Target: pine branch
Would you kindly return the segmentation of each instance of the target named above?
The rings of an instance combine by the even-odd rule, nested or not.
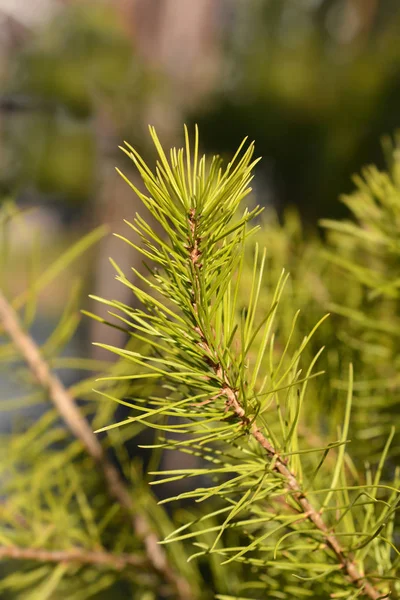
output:
[[[38,382],[47,392],[51,400],[67,426],[76,438],[80,440],[87,452],[98,466],[103,476],[110,494],[129,515],[135,533],[144,545],[149,562],[152,566],[174,589],[179,600],[188,600],[192,597],[189,584],[176,573],[171,566],[164,551],[160,546],[158,538],[143,514],[137,514],[130,494],[117,470],[107,457],[102,446],[91,430],[87,422],[82,416],[73,399],[56,375],[52,373],[48,365],[41,355],[38,347],[30,336],[24,332],[17,314],[0,290],[0,321],[6,333],[13,342]]]
[[[219,555],[225,557],[221,566],[235,562],[260,568],[270,566],[284,572],[293,566],[312,575],[306,581],[325,579],[324,590],[352,588],[354,597],[383,598],[376,579],[396,567],[386,546],[394,547],[392,520],[398,503],[396,487],[379,485],[382,467],[361,486],[348,486],[346,482],[345,448],[350,417],[351,395],[349,391],[343,430],[337,442],[304,450],[299,447],[300,415],[309,380],[320,374],[312,372],[322,350],[312,354],[304,377],[300,378],[306,347],[323,319],[292,349],[297,315],[290,321],[285,344],[275,343],[282,319],[281,295],[288,276],[280,275],[267,310],[261,293],[264,269],[268,262],[267,250],[260,256],[256,247],[252,276],[244,270],[244,240],[258,228],[247,229],[247,223],[260,212],[258,207],[237,216],[239,205],[251,190],[253,145],[242,153],[243,143],[224,171],[218,157],[199,159],[197,129],[193,154],[185,130],[185,149],[171,149],[168,159],[153,127],[150,131],[160,159],[152,171],[136,151],[128,145],[125,151],[140,171],[148,196],[130,184],[166,235],[161,238],[138,213],[129,225],[141,238],[141,246],[119,236],[144,255],[149,276],[136,273],[147,286],[136,286],[115,262],[116,278],[134,293],[144,308],[132,308],[117,301],[95,298],[110,307],[110,314],[119,318],[130,336],[147,343],[150,349],[146,354],[107,345],[100,345],[135,365],[131,374],[103,378],[107,380],[155,380],[162,393],[146,398],[131,398],[125,403],[135,412],[127,420],[104,427],[103,431],[125,424],[141,423],[164,433],[152,448],[181,450],[204,461],[200,469],[182,468],[149,472],[156,477],[153,486],[205,475],[208,483],[164,500],[222,500],[225,505],[209,514],[210,523],[200,529],[205,517],[195,518],[167,536],[165,543],[187,540],[218,532],[213,543],[195,542],[200,549],[191,558]],[[331,447],[340,446],[330,486],[314,487],[314,481]],[[270,510],[275,498],[284,498],[288,511]],[[283,561],[276,560],[279,547],[293,534],[298,541],[279,550]],[[391,491],[387,502],[377,496],[378,486]],[[328,491],[322,505],[309,498]],[[323,451],[321,461],[306,456]],[[369,578],[364,575],[365,558],[368,562]],[[276,582],[267,580],[265,586],[272,590]],[[251,542],[243,543],[240,535],[242,531]],[[168,433],[185,435],[179,441]],[[340,536],[351,538],[346,547]],[[357,502],[361,495],[367,495],[366,502]],[[335,505],[331,502],[333,493],[338,493]],[[380,547],[386,559],[377,558]],[[377,491],[369,492],[370,480]],[[387,448],[378,463],[383,465]],[[273,555],[271,560],[263,558],[265,553]],[[307,551],[316,551],[311,559]],[[384,526],[386,536],[379,536]],[[287,579],[280,572],[279,581]]]
[[[377,600],[383,596],[360,572],[351,557],[346,554],[334,534],[330,533],[328,528],[324,521],[320,512],[316,510],[303,492],[295,475],[289,468],[286,460],[282,458],[258,426],[255,419],[250,419],[241,404],[237,391],[229,380],[229,376],[224,370],[222,364],[213,362],[212,367],[217,378],[221,383],[220,398],[225,397],[225,410],[233,412],[240,421],[244,430],[249,431],[252,436],[264,450],[274,466],[273,469],[283,477],[292,498],[297,502],[303,513],[323,535],[326,545],[332,550],[343,570],[352,584],[362,589],[365,595],[373,600]],[[197,222],[194,209],[190,209],[188,220],[189,229],[193,241],[188,250],[196,285],[197,291],[201,291],[200,278],[200,272],[203,266],[200,261],[201,253],[201,238],[197,233]],[[199,345],[204,352],[209,365],[208,357],[213,355],[212,349],[215,345],[207,337],[206,333],[197,324],[194,329],[200,337]],[[192,304],[194,313],[198,316],[197,304],[203,300],[195,295]],[[200,319],[196,319],[198,324]]]
[[[122,570],[128,567],[143,568],[150,566],[148,560],[131,554],[114,554],[102,551],[90,551],[81,549],[65,550],[46,550],[38,548],[23,548],[15,546],[4,546],[0,548],[0,559],[22,560],[40,562],[63,563],[75,563],[83,565],[92,565],[105,566],[117,570]]]

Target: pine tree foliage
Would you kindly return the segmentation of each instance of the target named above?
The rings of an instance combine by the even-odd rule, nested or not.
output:
[[[250,188],[255,162],[252,145],[245,141],[227,166],[217,157],[200,156],[197,130],[192,143],[185,129],[185,148],[165,153],[155,131],[150,131],[159,158],[151,169],[128,143],[122,148],[138,169],[144,188],[130,185],[143,202],[143,212],[134,216],[121,240],[142,253],[147,272],[124,273],[113,260],[117,279],[132,291],[132,307],[110,299],[95,298],[109,307],[109,321],[90,315],[127,333],[128,344],[120,348],[102,344],[118,359],[110,365],[84,358],[67,358],[60,353],[77,328],[80,297],[74,288],[58,326],[40,350],[39,362],[47,367],[50,382],[59,369],[78,368],[88,376],[63,391],[70,401],[75,400],[98,437],[88,441],[54,401],[54,388],[38,373],[17,337],[30,332],[42,291],[70,265],[74,265],[105,232],[96,230],[42,271],[35,251],[28,269],[31,282],[24,293],[14,299],[3,279],[0,286],[0,308],[17,319],[17,336],[0,312],[0,369],[20,382],[21,395],[2,399],[2,411],[22,411],[40,405],[41,417],[28,425],[20,419],[10,434],[0,435],[2,484],[0,543],[1,569],[0,596],[8,599],[95,598],[256,600],[267,598],[399,598],[400,590],[397,512],[400,495],[400,471],[396,466],[397,442],[397,271],[396,217],[400,204],[396,172],[396,149],[388,174],[368,169],[358,191],[345,200],[357,219],[351,223],[323,223],[331,229],[326,241],[303,232],[296,214],[287,214],[282,225],[251,204]],[[10,223],[25,216],[8,202],[0,210],[0,254],[3,266],[12,263],[7,234]],[[125,452],[131,438],[147,452],[147,469]],[[123,474],[111,475],[122,495],[110,485],[109,468]],[[99,439],[103,455],[95,456]],[[128,416],[120,419],[121,406]]]
[[[354,178],[356,189],[354,193],[343,197],[343,201],[348,208],[352,220],[337,222],[326,220],[321,223],[330,234],[331,246],[326,253],[327,259],[340,276],[345,277],[347,282],[351,281],[351,287],[358,286],[357,301],[352,305],[336,298],[329,308],[347,321],[348,330],[345,339],[360,364],[360,377],[357,401],[360,417],[357,421],[359,437],[370,440],[374,438],[374,447],[378,450],[382,448],[383,438],[397,417],[399,402],[398,379],[399,321],[398,308],[399,286],[398,272],[399,258],[398,232],[400,215],[399,139],[397,135],[393,143],[388,137],[384,141],[388,165],[388,171],[380,171],[374,166],[365,167],[361,175]],[[397,457],[400,451],[398,429],[390,455]]]
[[[142,423],[158,432],[158,439],[152,447],[189,453],[201,459],[199,468],[154,471],[153,485],[193,478],[193,488],[165,501],[194,500],[204,506],[204,514],[178,527],[164,542],[169,546],[178,541],[193,541],[194,549],[191,558],[204,561],[217,554],[223,567],[237,563],[240,568],[240,597],[292,597],[298,595],[383,598],[396,589],[397,555],[394,542],[394,521],[398,500],[398,472],[390,482],[382,481],[382,472],[393,434],[389,437],[375,470],[357,471],[347,452],[353,390],[353,366],[348,366],[348,388],[342,423],[332,440],[321,439],[319,446],[308,443],[307,424],[302,415],[319,409],[315,394],[307,410],[309,382],[322,374],[316,370],[322,348],[310,359],[305,351],[326,318],[321,317],[301,340],[295,334],[298,312],[292,315],[286,339],[277,344],[281,301],[288,278],[284,270],[277,278],[269,307],[261,293],[267,253],[256,245],[251,273],[244,291],[247,300],[243,306],[245,240],[258,228],[247,224],[259,214],[259,210],[240,207],[250,191],[253,147],[243,144],[224,170],[216,156],[210,161],[198,156],[198,138],[191,150],[187,131],[185,148],[165,154],[154,130],[150,130],[160,158],[153,172],[129,144],[124,149],[138,169],[148,193],[133,188],[164,232],[162,237],[139,213],[129,225],[140,237],[143,245],[132,244],[145,256],[148,276],[140,276],[145,287],[137,287],[115,264],[118,280],[130,288],[143,307],[137,309],[104,299],[132,337],[144,341],[152,351],[144,353],[102,345],[132,363],[133,372],[121,379],[153,379],[162,392],[149,397],[147,403],[133,396],[129,402],[133,415],[122,423]],[[334,462],[329,468],[328,454],[334,454]],[[222,594],[218,598],[233,598],[238,596]]]

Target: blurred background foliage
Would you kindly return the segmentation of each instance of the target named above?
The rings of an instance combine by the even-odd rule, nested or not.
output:
[[[398,125],[400,59],[398,45],[400,6],[393,0],[258,0],[247,4],[237,0],[199,0],[189,9],[182,0],[85,2],[37,3],[43,14],[39,23],[30,24],[23,2],[17,2],[11,16],[4,1],[3,29],[13,29],[13,35],[8,35],[2,68],[2,146],[0,175],[3,191],[15,193],[40,192],[42,199],[53,200],[65,212],[79,217],[81,207],[98,197],[104,155],[116,156],[118,143],[125,138],[142,148],[146,143],[143,134],[148,121],[164,128],[169,141],[180,137],[182,121],[197,121],[201,125],[204,149],[231,152],[244,135],[256,140],[258,151],[264,158],[259,170],[262,183],[258,191],[262,201],[279,207],[296,204],[308,223],[319,217],[344,214],[336,200],[339,193],[349,189],[350,176],[366,162],[382,164],[379,141],[383,134],[392,132]]]
[[[325,344],[320,365],[328,374],[309,383],[308,425],[327,435],[341,421],[347,365],[351,359],[355,366],[353,446],[361,461],[375,458],[399,412],[397,244],[397,229],[381,223],[387,241],[382,246],[370,237],[363,247],[358,237],[339,230],[322,234],[329,240],[328,255],[316,226],[319,218],[348,216],[351,205],[338,202],[339,194],[353,191],[351,176],[367,162],[384,167],[381,138],[399,128],[400,84],[400,5],[397,0],[115,0],[89,2],[85,0],[0,0],[0,197],[6,228],[0,220],[0,275],[2,288],[24,308],[25,323],[63,380],[101,423],[123,419],[123,407],[112,414],[91,393],[94,375],[105,371],[104,355],[88,348],[92,340],[121,345],[121,332],[78,321],[78,307],[89,308],[88,292],[129,303],[134,301],[114,280],[107,258],[111,255],[126,273],[139,259],[111,236],[87,237],[87,247],[98,241],[87,255],[76,240],[100,224],[120,234],[123,218],[130,218],[137,208],[135,196],[113,171],[117,165],[137,184],[118,146],[125,138],[152,162],[146,124],[154,123],[166,147],[182,142],[183,122],[200,124],[202,150],[232,155],[244,135],[256,140],[256,152],[264,158],[257,167],[254,200],[268,207],[257,241],[268,249],[264,301],[269,302],[283,266],[291,273],[282,301],[276,347],[278,353],[291,331],[294,312],[301,309],[294,341],[298,342],[328,310],[333,313],[307,349],[307,361]],[[25,401],[16,357],[5,347],[5,367],[0,374],[2,411],[0,429],[9,432],[15,420],[38,421],[37,452],[21,443],[17,451],[30,460],[20,493],[30,489],[31,473],[43,471],[50,486],[59,467],[47,426],[54,427],[40,394]],[[118,514],[106,532],[106,547],[130,550],[136,542],[124,533]],[[91,462],[82,466],[77,452],[76,469],[83,472],[87,494],[95,494],[99,484]],[[82,380],[82,372],[69,356],[85,356],[88,385]],[[214,578],[228,578],[218,588],[227,590],[236,573],[223,573],[215,566]],[[379,187],[380,175],[370,173],[368,200]],[[142,431],[123,430],[120,447]],[[22,219],[11,209],[10,196],[25,210]],[[34,459],[43,452],[49,455],[48,470]],[[70,474],[59,473],[59,488],[68,487]],[[391,456],[397,460],[400,440],[396,437]],[[10,495],[21,479],[8,479]],[[56,520],[51,510],[42,517],[46,523]],[[309,428],[303,435],[311,445],[314,441]],[[253,248],[249,248],[248,261],[250,278]],[[389,167],[396,184],[395,161]],[[131,454],[136,452],[138,440],[133,439]],[[64,251],[75,242],[76,252]],[[374,279],[374,270],[381,274],[382,281]],[[129,592],[138,584],[128,580]],[[86,545],[95,547],[96,535]],[[355,198],[366,200],[358,189]],[[0,441],[8,449],[9,437]],[[398,203],[398,183],[393,195]],[[381,331],[370,325],[379,321]],[[122,538],[112,539],[118,529]]]
[[[139,82],[140,65],[135,56],[131,41],[112,6],[98,4],[66,7],[51,21],[26,39],[12,56],[7,66],[4,84],[3,111],[7,117],[3,119],[3,159],[2,182],[5,190],[13,192],[29,187],[48,196],[54,195],[60,202],[73,202],[74,207],[92,197],[96,176],[97,135],[95,117],[100,105],[104,105],[117,112],[122,109],[121,103],[137,104],[132,97],[133,92],[143,89],[143,82]],[[136,113],[134,109],[119,116],[128,128]]]
[[[399,4],[392,1],[305,1],[255,2],[252,10],[245,6],[236,17],[236,27],[243,35],[230,37],[225,41],[228,51],[229,77],[223,79],[225,85],[216,91],[213,106],[206,108],[200,121],[208,143],[221,149],[232,148],[243,132],[257,140],[257,149],[264,158],[264,175],[271,188],[272,201],[280,206],[297,205],[309,221],[326,214],[341,215],[337,195],[349,189],[350,176],[366,162],[382,163],[379,145],[380,136],[398,127],[399,75],[398,35],[400,23]]]

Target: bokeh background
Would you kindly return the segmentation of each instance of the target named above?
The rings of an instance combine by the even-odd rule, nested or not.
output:
[[[45,266],[76,238],[104,223],[112,231],[125,232],[123,218],[130,218],[137,208],[137,199],[115,171],[117,165],[136,183],[136,176],[118,146],[125,139],[152,161],[147,125],[153,123],[166,147],[182,142],[183,123],[200,125],[202,150],[230,155],[245,135],[256,140],[257,153],[264,158],[257,169],[255,195],[260,203],[275,207],[279,214],[294,204],[307,227],[314,227],[319,218],[344,215],[338,194],[352,190],[351,175],[367,163],[385,164],[380,140],[400,126],[400,2],[396,0],[108,0],[0,0],[0,202],[12,198],[21,206],[34,208],[27,221],[11,230],[11,254],[1,267],[11,293],[18,293],[35,274],[25,272],[23,259],[35,252]],[[85,276],[80,306],[92,309],[88,293],[125,300],[126,289],[116,284],[107,257],[112,256],[124,270],[135,264],[137,257],[117,238],[107,234],[78,266],[76,262],[42,297],[33,331],[39,342],[45,340],[61,312],[77,275]],[[118,333],[85,319],[65,351],[109,359],[90,345],[93,340],[119,343]],[[65,377],[78,377],[70,370]]]

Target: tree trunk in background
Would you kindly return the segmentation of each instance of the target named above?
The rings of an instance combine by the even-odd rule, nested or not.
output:
[[[356,46],[362,48],[368,41],[371,33],[374,26],[378,7],[378,0],[348,0],[347,12],[353,12],[358,22],[353,42]]]
[[[121,21],[144,64],[157,75],[158,83],[147,99],[146,106],[138,120],[145,126],[150,123],[156,127],[166,146],[178,144],[182,138],[183,115],[188,108],[198,104],[212,88],[219,69],[218,26],[217,14],[222,2],[218,0],[113,0],[111,4]],[[123,218],[130,218],[139,207],[139,201],[115,171],[118,160],[117,148],[120,143],[120,123],[100,104],[97,109],[95,124],[98,150],[98,171],[97,194],[91,207],[88,219],[90,227],[105,223],[109,225],[111,231],[127,235],[132,239],[133,232],[123,223]],[[131,266],[141,269],[141,258],[126,244],[109,234],[97,247],[98,256],[92,288],[97,296],[118,300],[131,306],[134,298],[127,288],[115,280],[114,271],[108,260],[112,256],[129,278],[133,276]],[[37,21],[46,21],[57,7],[67,6],[82,0],[35,0],[30,5],[30,10],[24,10],[25,0],[17,0],[12,6],[12,17],[5,14],[7,38],[10,42],[2,55],[6,60],[14,46],[14,30],[18,34],[30,35],[29,14]],[[91,321],[89,335],[90,341],[105,341],[113,345],[124,344],[123,334],[117,330],[105,329],[99,322]],[[93,346],[93,356],[111,360],[111,354]],[[97,303],[94,312],[108,318],[106,307]],[[139,187],[136,173],[132,171],[129,175]],[[21,16],[21,22],[14,20],[14,12]],[[141,110],[136,105],[131,110]]]
[[[136,46],[139,54],[151,70],[158,71],[161,78],[165,78],[165,85],[159,86],[148,99],[142,120],[155,126],[166,146],[175,144],[182,136],[182,117],[186,108],[198,102],[211,88],[218,69],[218,55],[216,29],[216,2],[212,0],[198,0],[191,2],[184,0],[118,0],[115,5]],[[107,147],[116,147],[122,142],[118,138],[116,125],[99,113],[97,126],[100,155],[100,167],[99,196],[96,200],[97,220],[110,225],[112,231],[128,235],[131,240],[133,233],[123,222],[124,218],[130,218],[137,210],[140,203],[130,189],[115,171],[115,153],[107,153]],[[132,306],[133,297],[129,289],[114,279],[114,271],[108,259],[111,255],[128,277],[133,277],[131,266],[141,270],[141,257],[115,236],[110,235],[100,244],[95,277],[95,293],[99,296],[117,300]],[[106,328],[94,320],[91,324],[90,337],[91,341],[105,341],[109,344],[118,346],[124,343],[123,332]],[[111,360],[111,354],[93,346],[93,355],[98,358]],[[96,303],[95,312],[109,318],[106,307]],[[129,177],[137,178],[136,173],[129,173]],[[133,182],[140,187],[140,181]]]
[[[325,23],[331,13],[340,11],[340,23],[337,33],[339,43],[347,44],[351,44],[355,50],[362,49],[367,43],[375,23],[379,4],[379,0],[346,0],[340,4],[335,0],[323,0],[320,6],[316,11],[316,18]]]
[[[378,0],[351,0],[354,7],[357,11],[360,19],[359,36],[364,36],[368,37],[374,25],[377,13],[378,7]]]
[[[120,5],[127,23],[135,23],[133,36],[138,46],[138,50],[149,67],[160,72],[160,76],[166,80],[166,85],[149,96],[143,120],[154,125],[162,138],[163,144],[170,145],[178,144],[182,134],[182,118],[187,107],[196,104],[211,88],[217,71],[218,59],[216,36],[215,0],[197,0],[193,2],[186,0],[136,0],[134,5],[125,0]],[[141,204],[123,180],[114,171],[114,155],[103,151],[101,159],[100,216],[102,221],[110,224],[113,231],[122,232],[127,229],[122,220],[134,214]],[[112,256],[128,277],[132,277],[131,266],[141,269],[141,257],[120,240],[109,235],[101,244],[96,267],[96,295],[116,299],[128,305],[133,305],[133,297],[129,289],[115,280],[108,257]],[[91,340],[101,341],[102,337],[108,344],[120,346],[125,342],[123,333],[103,326],[98,322],[92,321]],[[178,461],[181,468],[195,468],[198,462],[197,458],[172,451],[164,455],[164,467],[168,469]],[[98,122],[99,140],[109,145],[115,135],[112,124],[107,119]],[[111,353],[93,346],[95,358],[110,359]],[[174,485],[174,492],[178,493],[187,489],[187,481],[183,480]],[[97,304],[96,311],[103,310],[103,315],[108,314],[105,306]],[[131,6],[135,8],[133,21],[130,10]],[[134,232],[129,230],[127,234],[131,240]],[[134,184],[140,187],[141,182],[134,179]],[[129,177],[137,178],[136,174],[129,173]]]

